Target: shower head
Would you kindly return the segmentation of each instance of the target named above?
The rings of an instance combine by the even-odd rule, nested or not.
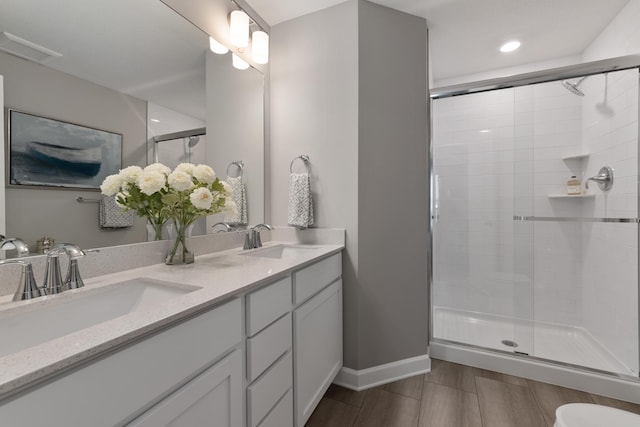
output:
[[[585,76],[576,82],[571,82],[567,80],[563,80],[562,83],[565,88],[574,94],[580,96],[585,96],[585,95],[579,88],[580,84],[589,76]]]
[[[188,147],[191,148],[198,144],[200,138],[198,137],[200,136],[190,136],[188,142]]]

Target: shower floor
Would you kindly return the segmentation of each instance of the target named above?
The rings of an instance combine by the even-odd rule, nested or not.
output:
[[[434,307],[433,320],[433,338],[446,340],[506,351],[520,351],[536,357],[626,375],[634,375],[633,372],[616,359],[583,328],[539,322],[532,322],[487,314],[471,312],[440,307]],[[514,341],[519,345],[515,348],[502,343],[503,340]]]

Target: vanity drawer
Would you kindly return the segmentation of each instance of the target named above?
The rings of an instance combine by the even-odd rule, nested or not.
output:
[[[256,427],[258,424],[276,404],[285,393],[291,388],[293,380],[292,375],[292,353],[289,351],[258,380],[247,388],[248,425],[251,427]]]
[[[338,253],[326,259],[325,259],[294,273],[294,296],[296,305],[303,302],[341,276],[342,266],[342,254]]]
[[[247,339],[247,378],[250,383],[254,380],[266,369],[292,346],[292,331],[291,314],[287,313],[286,315],[256,335],[252,338]]]
[[[286,277],[270,285],[251,293],[246,296],[246,318],[247,335],[251,337],[290,310],[291,306],[291,277]]]
[[[291,388],[289,390],[272,411],[265,418],[259,425],[258,427],[293,427],[293,392]]]

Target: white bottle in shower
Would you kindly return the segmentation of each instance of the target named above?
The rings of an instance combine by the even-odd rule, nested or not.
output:
[[[570,195],[578,195],[582,194],[582,185],[580,180],[574,175],[575,176],[571,176],[567,182],[567,194]]]

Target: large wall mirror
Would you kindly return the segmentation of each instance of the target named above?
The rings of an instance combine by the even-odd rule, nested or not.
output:
[[[156,157],[171,166],[184,161],[211,164],[219,177],[237,176],[238,170],[229,164],[242,160],[250,225],[264,221],[264,77],[257,69],[237,70],[231,67],[229,55],[219,56],[209,52],[209,36],[158,0],[82,0],[21,0],[4,4],[0,16],[0,48],[9,46],[15,36],[60,54],[52,54],[40,62],[31,61],[0,51],[0,73],[4,82],[5,124],[8,109],[122,135],[122,167],[133,165],[145,166]],[[109,246],[144,241],[148,238],[144,220],[136,218],[133,226],[125,229],[100,229],[98,218],[98,204],[91,201],[101,198],[97,191],[8,186],[5,194],[6,235],[25,239],[33,253],[37,247],[37,241],[46,235],[59,242],[74,242],[85,248]],[[203,128],[197,138],[182,137],[153,144],[154,137]],[[207,233],[208,227],[203,220],[197,233]],[[210,218],[209,225],[223,218]],[[86,202],[77,202],[79,196]]]

